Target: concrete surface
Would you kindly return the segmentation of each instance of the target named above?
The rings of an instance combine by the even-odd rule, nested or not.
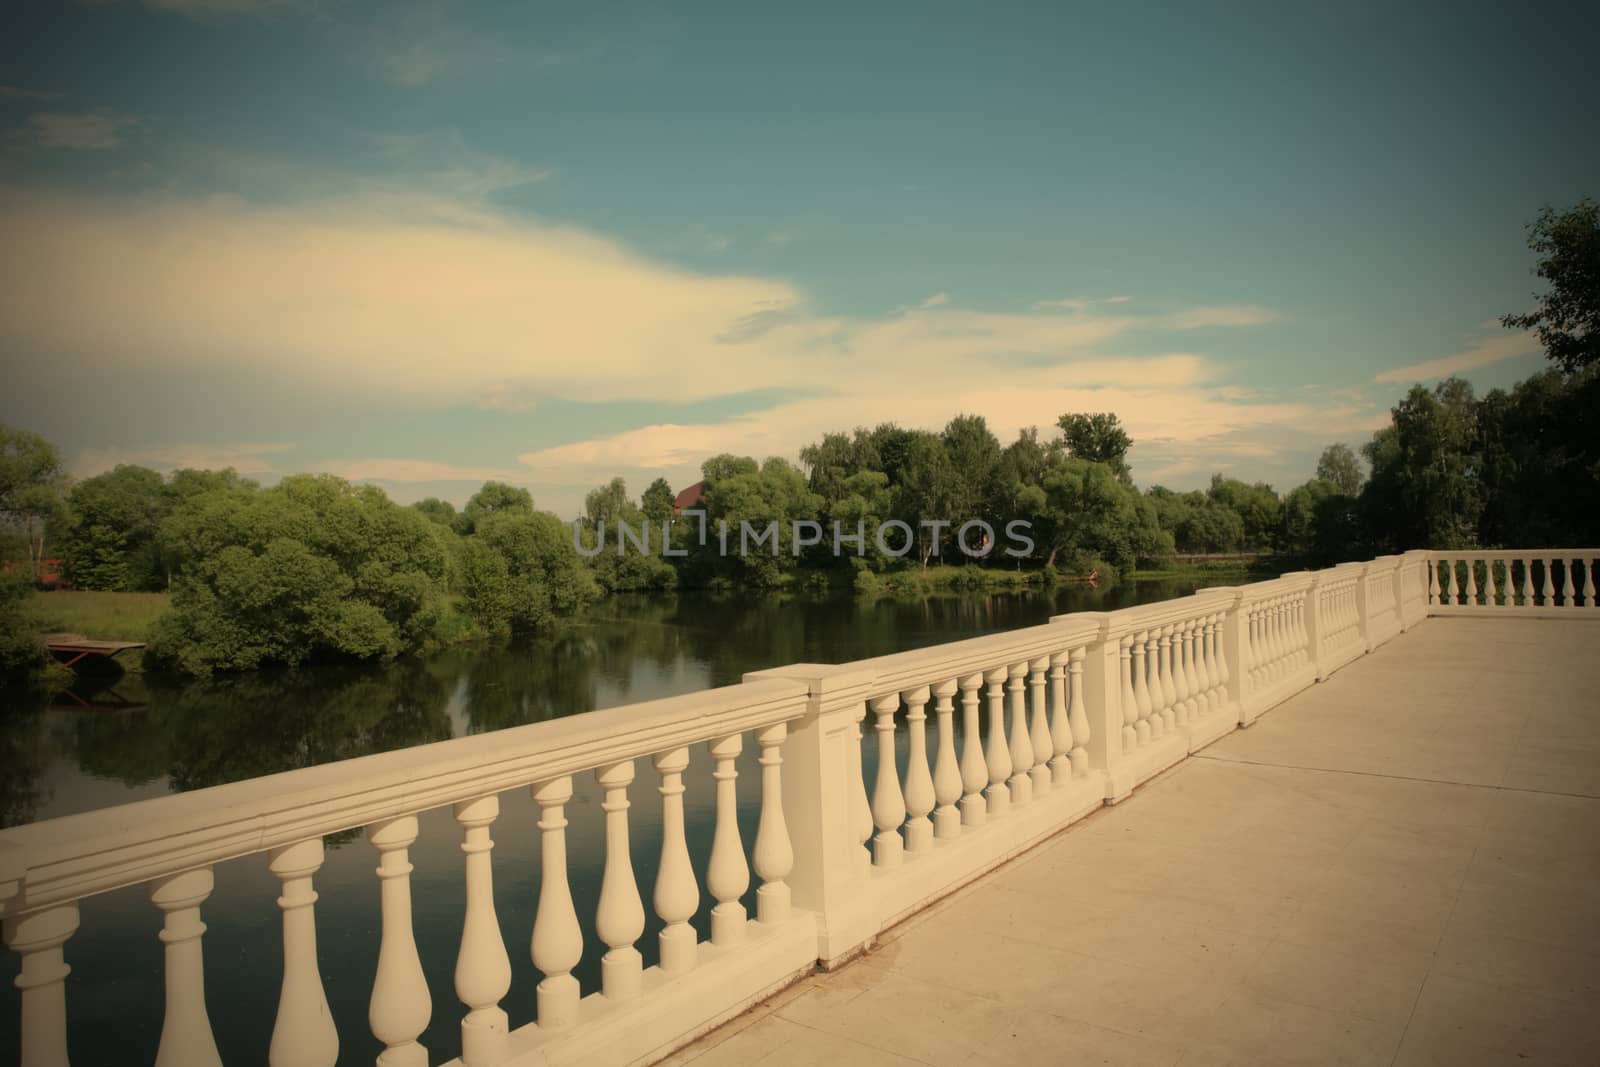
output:
[[[1430,619],[1105,809],[885,935],[870,954],[832,973],[813,975],[666,1060],[696,1065],[928,1064],[1351,1065],[1596,1064],[1600,1055],[1600,670],[1600,620]]]

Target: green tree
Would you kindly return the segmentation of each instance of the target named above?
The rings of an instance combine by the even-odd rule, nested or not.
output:
[[[1600,363],[1600,205],[1585,197],[1573,207],[1559,214],[1547,204],[1529,228],[1528,246],[1539,257],[1533,273],[1548,283],[1549,289],[1544,295],[1534,294],[1538,302],[1532,313],[1503,315],[1501,323],[1508,328],[1535,330],[1548,358],[1568,373]]]
[[[85,479],[74,486],[68,497],[70,517],[61,545],[68,576],[74,585],[90,590],[147,591],[162,589],[166,583],[159,538],[160,525],[174,505],[174,498],[158,471],[140,466],[120,465],[110,471]]]
[[[1373,546],[1391,551],[1415,548],[1456,549],[1473,545],[1484,504],[1477,451],[1477,407],[1469,383],[1454,377],[1438,383],[1432,391],[1416,384],[1391,411],[1392,425],[1377,432],[1364,450],[1372,472],[1361,498],[1362,523]]]
[[[46,658],[45,648],[35,627],[30,624],[23,613],[23,608],[32,591],[32,578],[19,571],[0,571],[0,682],[13,681],[44,665]]]
[[[532,514],[534,510],[532,495],[528,490],[497,481],[487,481],[469,500],[459,516],[457,530],[464,535],[472,535],[480,521],[490,515],[504,512],[524,514]]]
[[[489,632],[528,633],[548,626],[560,616],[569,615],[598,597],[600,591],[573,544],[571,528],[551,513],[503,509],[482,517],[478,522],[471,551],[466,599],[472,612]]]
[[[1253,551],[1266,552],[1274,549],[1281,524],[1281,501],[1271,487],[1264,483],[1248,484],[1236,479],[1227,478],[1219,473],[1214,475],[1207,495],[1214,504],[1226,508],[1239,516],[1243,525],[1244,547]]]
[[[893,485],[893,517],[908,524],[914,531],[917,557],[924,568],[933,555],[942,553],[942,547],[954,534],[949,528],[938,530],[923,523],[953,523],[957,521],[957,503],[963,487],[951,460],[951,454],[940,437],[925,431],[914,431],[907,444],[905,455],[899,466],[899,475]],[[892,547],[899,549],[900,534],[892,532],[887,536]]]
[[[293,475],[266,491],[243,486],[201,492],[177,508],[162,526],[162,537],[178,564],[170,609],[160,619],[152,639],[153,656],[191,674],[248,669],[271,663],[293,665],[323,656],[377,657],[422,647],[442,616],[446,553],[430,522],[414,509],[398,507],[376,486],[357,487],[333,476]]]
[[[1332,483],[1344,495],[1354,497],[1359,494],[1364,478],[1360,460],[1349,446],[1341,442],[1328,446],[1319,457],[1315,473],[1315,479]]]
[[[0,534],[10,535],[23,543],[25,555],[29,562],[31,579],[37,580],[42,574],[42,562],[46,555],[46,533],[66,519],[65,489],[66,479],[59,453],[55,446],[38,435],[0,425]]]
[[[1131,484],[1131,474],[1125,457],[1133,442],[1113,413],[1068,413],[1060,416],[1058,422],[1068,454],[1076,458],[1108,465],[1124,483]]]
[[[658,477],[646,488],[640,499],[641,509],[652,524],[658,527],[671,519],[676,497],[666,479]]]
[[[454,529],[459,522],[459,514],[453,503],[434,497],[429,497],[409,505],[433,523]]]

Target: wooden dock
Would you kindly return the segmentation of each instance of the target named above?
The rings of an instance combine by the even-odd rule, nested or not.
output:
[[[109,660],[126,651],[144,649],[147,645],[141,642],[105,641],[90,639],[80,634],[68,633],[48,633],[43,636],[49,652],[58,657],[69,656],[62,663],[69,667],[90,656],[102,657]]]

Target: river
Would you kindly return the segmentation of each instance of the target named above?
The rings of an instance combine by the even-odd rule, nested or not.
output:
[[[843,662],[1034,624],[1067,611],[1110,609],[1185,595],[1206,582],[1188,579],[1120,583],[1104,590],[1072,585],[1048,592],[867,599],[838,595],[762,597],[700,593],[607,599],[555,633],[504,648],[467,647],[378,666],[328,665],[195,682],[137,674],[81,684],[51,700],[0,695],[0,823],[13,825],[379,752],[734,683],[746,672],[793,662]],[[67,943],[70,1050],[76,1066],[153,1062],[162,1014],[160,915],[140,887],[85,900],[79,932]],[[207,999],[225,1064],[264,1064],[276,1004],[281,958],[276,882],[261,855],[217,866],[215,892],[204,907]],[[376,851],[353,832],[330,839],[326,863],[316,880],[319,957],[341,1041],[340,1063],[370,1063],[381,1048],[364,1021],[378,949]],[[421,836],[412,849],[414,924],[433,1000],[433,1021],[422,1039],[435,1063],[458,1054],[459,1006],[451,986],[463,897],[459,831],[446,808],[421,814]],[[513,970],[513,990],[503,1003],[515,1028],[532,1019],[537,979],[528,950],[538,884],[536,812],[525,790],[502,795],[502,815],[493,827],[496,903]],[[576,972],[586,993],[598,987],[599,943],[591,929],[602,855],[600,813],[592,776],[578,777],[568,833],[574,898],[585,925],[585,958]],[[647,914],[659,838],[659,803],[647,761],[631,790],[633,859]],[[709,759],[697,745],[686,783],[691,855],[704,874],[712,813]],[[753,744],[747,743],[739,781],[741,829],[748,850],[758,809]],[[18,997],[0,996],[0,1034],[17,1033]],[[652,916],[638,947],[652,965],[659,922]],[[0,1064],[16,1063],[17,1045],[9,1038],[0,1049]],[[16,957],[4,952],[0,981],[16,976]],[[709,908],[694,923],[705,935]]]

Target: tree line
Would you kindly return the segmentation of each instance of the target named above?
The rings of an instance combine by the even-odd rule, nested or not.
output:
[[[1203,491],[1136,486],[1127,457],[1133,442],[1114,413],[1063,413],[1048,438],[1032,427],[1003,445],[980,415],[959,414],[938,432],[887,424],[827,434],[799,451],[799,463],[722,454],[703,462],[699,509],[713,528],[776,527],[770,550],[727,553],[675,510],[673,488],[658,478],[635,500],[620,477],[589,492],[575,530],[515,486],[489,481],[460,509],[435,498],[402,507],[377,488],[324,475],[292,474],[268,489],[229,470],[160,472],[128,464],[69,485],[56,448],[35,434],[0,427],[0,526],[14,541],[0,557],[12,561],[0,586],[0,670],[34,662],[38,641],[20,623],[19,606],[47,558],[61,557],[65,579],[83,589],[171,591],[150,646],[155,661],[193,675],[332,657],[381,658],[453,641],[538,631],[609,592],[680,587],[772,589],[797,583],[915,590],[932,563],[960,563],[959,579],[982,583],[987,572],[1024,570],[1047,582],[1071,573],[1111,575],[1170,562],[1175,554],[1246,552],[1275,556],[1280,567],[1327,564],[1412,548],[1592,546],[1600,532],[1600,211],[1585,200],[1564,215],[1546,210],[1530,229],[1540,275],[1551,287],[1532,314],[1505,317],[1506,326],[1536,329],[1555,366],[1480,398],[1459,377],[1411,388],[1391,410],[1391,422],[1357,450],[1338,442],[1324,450],[1312,478],[1287,492],[1217,474]],[[869,536],[851,553],[796,541],[796,523],[869,530],[896,519],[910,528],[911,551],[891,554]],[[994,552],[977,561],[956,549],[957,527],[976,517],[998,529],[1017,519],[1029,524],[1031,549],[1023,558]],[[667,531],[651,552],[614,550],[616,529],[644,524]]]

